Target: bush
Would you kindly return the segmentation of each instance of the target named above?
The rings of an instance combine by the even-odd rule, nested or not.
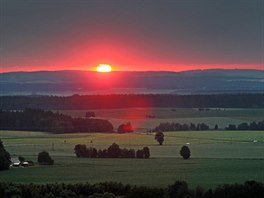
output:
[[[180,155],[184,158],[182,159],[189,159],[191,155],[191,153],[189,147],[184,145],[184,147],[183,145],[180,151]]]
[[[188,196],[188,195],[190,191],[189,191],[187,183],[183,181],[176,181],[174,184],[169,186],[168,189],[168,193],[170,198],[179,198],[190,197],[192,196]]]
[[[25,160],[26,159],[22,156],[19,156],[18,158],[20,162],[24,162]]]
[[[75,145],[74,151],[77,157],[89,157],[89,153],[88,155],[86,145],[80,144],[76,144],[78,145]]]
[[[161,146],[163,144],[164,140],[164,134],[160,131],[156,133],[155,135],[155,139]]]
[[[41,165],[53,165],[54,163],[54,161],[51,157],[48,152],[44,151],[43,151],[39,153],[38,156],[38,163]]]
[[[148,159],[150,156],[150,149],[148,147],[144,147],[143,150],[144,154],[144,158]]]
[[[118,133],[126,133],[133,132],[134,131],[132,126],[130,122],[129,122],[125,124],[121,124],[118,128]]]
[[[136,158],[144,158],[144,151],[142,150],[138,150],[136,153]]]

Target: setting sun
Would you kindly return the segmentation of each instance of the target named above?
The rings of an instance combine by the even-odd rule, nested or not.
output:
[[[112,67],[110,65],[106,64],[99,64],[96,69],[97,72],[111,72],[112,71]]]

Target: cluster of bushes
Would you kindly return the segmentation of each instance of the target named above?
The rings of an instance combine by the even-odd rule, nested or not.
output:
[[[37,131],[41,131],[59,133],[87,132],[113,132],[113,126],[108,120],[96,119],[72,118],[71,116],[65,115],[58,113],[54,113],[51,111],[46,111],[39,109],[30,109],[28,108],[22,111],[6,111],[0,110],[0,130],[14,130]]]
[[[75,145],[74,150],[77,157],[96,158],[149,158],[150,156],[150,151],[148,147],[145,147],[136,151],[133,149],[120,148],[118,144],[114,143],[106,149],[100,150],[102,149],[97,150],[96,148],[90,147],[85,147],[87,146],[83,144],[79,144]]]
[[[94,184],[85,183],[71,184],[31,184],[22,184],[6,183],[4,182],[0,183],[0,197],[32,198],[38,197],[39,198],[55,197],[60,198],[116,198],[120,197],[127,198],[198,198],[247,198],[251,197],[258,198],[262,198],[264,193],[264,184],[256,181],[247,181],[243,184],[231,184],[219,186],[213,190],[211,189],[206,190],[200,187],[196,187],[195,189],[189,189],[187,182],[177,181],[175,183],[164,188],[137,186],[125,185],[121,183],[109,182]]]
[[[261,121],[257,123],[254,121],[249,124],[247,123],[242,123],[236,126],[237,125],[231,124],[227,127],[226,126],[226,130],[264,130],[264,120],[262,121]]]
[[[188,130],[194,131],[198,131],[209,130],[209,126],[204,123],[192,124],[194,123],[188,124],[190,125],[186,124],[174,123],[175,122],[170,123],[168,122],[166,123],[161,123],[153,130],[156,131],[190,131]]]

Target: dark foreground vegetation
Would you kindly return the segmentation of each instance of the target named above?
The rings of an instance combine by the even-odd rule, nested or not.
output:
[[[11,157],[8,151],[7,152],[1,140],[0,138],[0,171],[3,170],[9,169],[9,168],[11,161],[10,159]]]
[[[0,108],[6,110],[33,108],[39,108],[47,110],[61,110],[72,109],[76,110],[81,109],[96,109],[142,107],[162,107],[195,108],[217,107],[222,108],[264,108],[264,94],[227,94],[205,95],[184,95],[158,94],[154,95],[148,94],[150,95],[88,95],[84,96],[76,95],[66,97],[54,96],[0,96]]]
[[[90,147],[85,147],[87,146],[83,144],[79,144],[75,145],[74,150],[75,153],[77,157],[96,158],[144,158],[146,159],[150,157],[150,149],[147,147],[145,147],[136,151],[134,149],[120,148],[118,144],[114,143],[106,149],[100,150],[102,149],[97,150],[96,148]]]
[[[125,185],[121,183],[108,182],[96,184],[83,183],[75,184],[44,184],[46,185],[29,184],[0,183],[0,198],[9,198],[13,197],[20,198],[52,198],[56,197],[61,198],[78,198],[76,197],[85,198],[133,198],[262,198],[264,193],[264,184],[253,181],[247,181],[243,184],[229,184],[220,186],[213,190],[212,189],[206,190],[200,187],[196,187],[195,189],[190,189],[186,183],[181,181],[176,181],[175,183],[165,188],[161,188],[138,186]]]
[[[0,130],[13,130],[36,131],[41,131],[59,133],[87,132],[113,132],[113,126],[108,120],[89,118],[74,118],[70,116],[43,110],[26,108],[25,110],[19,111],[12,111],[0,110]]]

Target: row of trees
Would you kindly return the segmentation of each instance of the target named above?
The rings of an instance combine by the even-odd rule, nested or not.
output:
[[[74,109],[72,110],[81,109],[105,109],[118,108],[141,107],[154,107],[185,108],[224,108],[257,108],[264,107],[264,94],[222,94],[200,95],[183,95],[161,94],[137,94],[129,94],[125,95],[90,95],[82,96],[78,95],[68,96],[40,96],[36,97],[26,96],[0,96],[0,108],[5,109],[15,109],[34,108],[36,107],[48,110],[55,109]]]
[[[154,187],[137,186],[125,185],[121,183],[109,182],[93,184],[86,183],[68,184],[60,184],[56,183],[52,184],[25,184],[1,182],[0,185],[0,197],[7,198],[11,197],[22,198],[62,198],[116,198],[120,197],[127,198],[194,198],[262,198],[264,193],[264,183],[253,181],[247,181],[243,184],[231,184],[219,186],[214,189],[208,189],[206,190],[199,186],[194,189],[190,189],[187,183],[183,181],[176,181],[175,183],[164,188]]]
[[[96,148],[90,147],[85,147],[87,146],[83,144],[79,144],[75,145],[74,150],[75,153],[77,157],[96,158],[149,158],[150,156],[150,151],[148,147],[145,147],[136,151],[133,149],[120,148],[118,144],[114,143],[106,149],[100,150],[102,149],[97,150]]]
[[[225,130],[264,130],[264,120],[262,121],[261,121],[257,123],[254,121],[250,123],[249,124],[245,122],[237,125],[231,124],[225,128],[227,129]]]
[[[192,123],[188,125],[189,124],[184,124],[176,123],[172,122],[172,123],[167,122],[165,123],[161,123],[152,131],[190,131],[188,130],[194,131],[198,131],[209,130],[209,126],[207,124],[203,123],[194,124]],[[218,126],[217,127],[218,129]]]
[[[153,132],[158,131],[197,131],[210,130],[209,126],[207,124],[203,123],[194,124],[192,123],[188,125],[189,124],[183,124],[177,123],[171,122],[173,123],[166,122],[168,123],[161,123],[156,127],[152,130]],[[230,124],[226,127],[224,128],[227,130],[264,130],[264,119],[263,121],[257,122],[254,121],[250,123],[249,124],[245,122],[237,125],[233,124]],[[217,123],[213,129],[218,131],[218,127]]]
[[[85,132],[113,132],[113,125],[107,120],[100,119],[76,118],[58,113],[54,113],[51,111],[46,111],[39,109],[30,109],[28,108],[22,111],[8,111],[0,110],[0,130],[16,130],[37,131],[41,131],[59,133]]]

